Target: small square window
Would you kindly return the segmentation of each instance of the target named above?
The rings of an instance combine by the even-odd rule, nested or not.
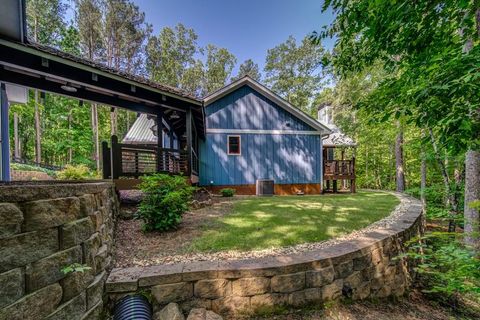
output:
[[[241,137],[239,136],[228,136],[228,146],[227,144],[228,151],[228,155],[240,155],[241,153]]]

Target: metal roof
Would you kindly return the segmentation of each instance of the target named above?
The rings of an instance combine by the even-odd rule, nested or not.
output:
[[[329,124],[330,130],[331,128],[332,133],[327,136],[323,139],[323,146],[326,147],[356,147],[356,144],[354,140],[343,133],[339,128],[332,124]]]
[[[152,128],[156,128],[156,122],[154,118],[150,117],[146,114],[140,114],[140,115],[129,130],[126,135],[122,141],[122,143],[151,144],[157,144],[157,138],[154,134]]]

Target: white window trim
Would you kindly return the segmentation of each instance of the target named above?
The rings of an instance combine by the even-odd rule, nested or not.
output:
[[[241,155],[241,145],[242,147],[241,136],[239,135],[227,135],[227,155],[230,155],[237,156]],[[239,141],[239,153],[231,153],[230,150],[230,137],[238,137]]]
[[[321,131],[308,131],[286,130],[265,130],[243,129],[206,129],[206,133],[215,134],[256,134],[279,135],[316,135],[320,136],[324,135]]]

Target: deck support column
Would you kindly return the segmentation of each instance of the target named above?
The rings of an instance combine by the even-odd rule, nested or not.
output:
[[[192,153],[191,155],[192,149],[192,112],[190,107],[188,107],[186,113],[186,125],[187,145],[187,170],[186,174],[189,179],[191,179],[192,165]]]
[[[8,103],[8,99],[6,91],[6,87],[4,83],[1,83],[0,88],[0,142],[1,146],[0,151],[0,181],[10,181],[10,159],[9,136],[9,125],[8,110],[9,106]]]

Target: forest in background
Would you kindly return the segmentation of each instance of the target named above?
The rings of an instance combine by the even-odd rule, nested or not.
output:
[[[465,169],[465,151],[477,141],[478,124],[461,113],[470,111],[478,100],[478,94],[471,97],[471,101],[443,119],[435,109],[437,105],[443,111],[449,101],[441,96],[444,92],[427,92],[428,80],[435,84],[431,89],[448,90],[448,84],[443,84],[432,75],[415,84],[412,79],[419,76],[418,72],[407,79],[403,68],[405,61],[392,54],[386,58],[383,49],[366,42],[359,48],[355,37],[359,32],[357,24],[339,14],[336,21],[351,22],[351,29],[341,30],[335,23],[322,34],[307,35],[300,42],[292,37],[267,52],[263,73],[251,58],[240,64],[238,74],[232,74],[237,61],[236,57],[226,49],[210,44],[203,48],[197,44],[198,36],[194,30],[182,24],[163,28],[158,34],[154,34],[142,11],[130,0],[74,0],[73,21],[65,21],[66,4],[60,0],[27,0],[28,35],[30,39],[91,60],[168,85],[179,88],[197,97],[201,97],[246,74],[263,83],[297,107],[315,117],[318,104],[332,105],[334,122],[357,142],[357,149],[347,150],[347,155],[356,157],[357,183],[359,187],[396,190],[420,188],[424,171],[424,183],[447,193],[457,212],[462,212]],[[100,169],[99,144],[114,134],[122,138],[136,119],[136,113],[31,90],[28,105],[11,105],[11,125],[12,153],[17,157],[56,165],[85,164],[94,170]],[[456,12],[450,14],[448,28],[442,25],[437,34],[457,33]],[[334,35],[339,39],[332,50],[325,50],[321,44],[322,37]],[[475,77],[471,76],[465,93],[470,95],[474,87]],[[331,5],[339,9],[342,4],[326,1],[325,6]],[[472,41],[471,55],[477,52],[476,42]],[[437,62],[435,72],[441,65],[439,56],[434,56]],[[388,48],[390,39],[384,39],[383,45]],[[415,89],[417,96],[415,101],[410,95]],[[428,7],[410,9],[428,10]],[[419,17],[412,16],[410,23]],[[474,24],[469,24],[470,29],[475,29]]]
[[[332,104],[337,125],[357,140],[357,173],[359,185],[405,192],[421,199],[425,209],[427,226],[425,234],[409,244],[410,249],[403,255],[415,260],[415,286],[459,313],[460,318],[478,318],[478,314],[471,317],[468,310],[473,306],[480,311],[480,222],[479,218],[480,198],[480,2],[476,0],[393,1],[347,0],[325,0],[323,10],[332,10],[336,18],[331,24],[313,32],[311,39],[317,44],[326,38],[336,38],[335,45],[324,66],[332,76],[335,85],[321,92],[317,100]]]
[[[74,21],[65,21],[66,4],[59,0],[27,0],[28,37],[33,41],[52,46],[69,53],[99,62],[111,67],[148,78],[175,87],[180,88],[193,95],[201,97],[246,74],[262,82],[293,104],[316,118],[317,106],[322,103],[332,104],[336,124],[357,142],[358,148],[347,152],[356,154],[358,183],[360,187],[387,189],[396,189],[396,126],[391,122],[383,123],[375,122],[367,112],[357,111],[358,102],[386,76],[380,67],[345,80],[337,79],[334,68],[326,63],[331,54],[320,45],[312,43],[307,34],[300,42],[292,37],[267,52],[265,67],[262,73],[256,63],[250,59],[240,64],[238,74],[232,75],[237,58],[225,48],[220,48],[212,44],[202,47],[197,44],[198,36],[194,30],[182,24],[164,28],[157,34],[153,34],[151,25],[145,19],[144,13],[130,0],[74,0]],[[11,124],[12,154],[19,158],[62,166],[66,164],[87,164],[92,170],[100,167],[99,144],[114,134],[123,137],[135,120],[137,115],[129,111],[30,90],[28,105],[11,105]],[[407,186],[418,187],[420,183],[420,132],[413,125],[405,125],[403,136],[403,169]],[[450,169],[454,171],[454,164],[463,160],[455,158],[447,163]],[[440,181],[435,170],[429,173],[432,182]],[[427,159],[434,168],[435,159]]]
[[[27,31],[29,40],[53,47],[74,55],[101,63],[109,67],[147,78],[160,83],[181,89],[194,96],[202,97],[247,74],[254,79],[266,84],[293,104],[315,116],[315,96],[321,89],[324,78],[321,66],[321,59],[326,52],[322,47],[314,44],[306,37],[300,41],[290,37],[267,53],[263,79],[258,66],[253,60],[248,59],[239,65],[237,74],[232,74],[238,60],[228,49],[209,44],[204,47],[197,45],[198,36],[194,30],[180,23],[172,27],[165,27],[155,34],[151,25],[146,21],[144,12],[130,0],[72,0],[73,21],[66,21],[67,2],[60,0],[27,0]],[[60,166],[68,164],[83,164],[96,171],[101,169],[100,141],[109,141],[113,133],[122,139],[137,117],[137,113],[29,89],[29,98],[27,105],[13,104],[10,110],[11,145],[13,157],[41,163]]]
[[[205,47],[198,46],[196,31],[181,24],[164,28],[158,34],[154,34],[143,13],[131,0],[75,0],[74,21],[65,21],[65,4],[58,0],[27,0],[28,31],[30,39],[100,63],[182,89],[193,95],[201,97],[246,74],[262,82],[297,107],[315,117],[318,104],[332,105],[334,123],[357,142],[357,147],[346,151],[348,156],[355,156],[358,187],[401,191],[420,197],[426,206],[427,217],[433,225],[433,232],[427,233],[425,241],[408,254],[419,261],[418,269],[426,278],[424,285],[430,292],[478,294],[480,286],[479,240],[480,172],[480,7],[478,0],[408,1],[332,0],[324,1],[324,10],[332,10],[336,17],[332,24],[298,41],[292,37],[267,52],[264,70],[260,71],[257,64],[250,59],[240,64],[238,74],[232,75],[238,59],[226,49],[210,44]],[[136,119],[135,113],[31,90],[28,105],[11,105],[12,154],[23,158],[59,165],[70,163],[88,165],[92,170],[99,169],[99,141],[108,140],[111,134],[124,135]],[[333,50],[325,50],[320,43],[327,37],[335,37]],[[18,123],[18,144],[13,132]]]

